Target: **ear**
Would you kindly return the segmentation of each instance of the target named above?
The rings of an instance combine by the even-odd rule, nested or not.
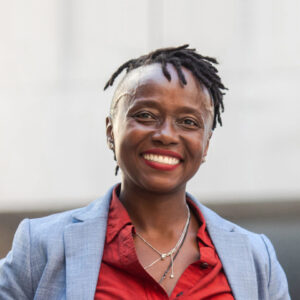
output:
[[[107,116],[109,117],[106,117],[106,130],[107,142],[108,146],[112,151],[114,147],[114,141],[113,130],[113,126],[111,117]]]

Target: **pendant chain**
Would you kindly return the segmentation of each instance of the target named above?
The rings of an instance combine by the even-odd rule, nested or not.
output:
[[[174,278],[174,272],[173,268],[174,258],[174,254],[176,250],[181,248],[182,244],[184,241],[188,228],[190,221],[190,210],[188,206],[189,205],[186,205],[188,213],[188,215],[187,220],[180,237],[177,242],[175,246],[169,251],[165,253],[163,253],[158,250],[154,247],[147,241],[137,232],[136,233],[137,236],[146,244],[153,250],[160,255],[160,257],[148,265],[144,267],[145,270],[151,267],[158,262],[165,259],[166,257],[170,256],[171,262],[171,273],[170,278]],[[176,257],[177,255],[179,253],[176,253]]]

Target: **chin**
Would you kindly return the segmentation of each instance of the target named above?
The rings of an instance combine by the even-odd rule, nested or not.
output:
[[[175,182],[173,181],[175,180],[170,180],[167,178],[159,178],[155,180],[147,180],[144,181],[139,185],[143,185],[143,189],[148,190],[148,191],[153,193],[162,194],[171,193],[179,190],[186,187],[186,183],[179,182],[181,183]]]

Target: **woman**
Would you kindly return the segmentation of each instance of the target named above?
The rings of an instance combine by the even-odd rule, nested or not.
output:
[[[106,120],[107,139],[109,148],[113,151],[117,166],[122,172],[122,182],[109,190],[107,194],[84,208],[62,213],[39,219],[22,221],[16,233],[12,249],[0,266],[0,298],[5,299],[198,299],[289,299],[286,277],[277,259],[272,245],[265,236],[249,232],[225,220],[197,202],[193,196],[186,193],[186,184],[195,174],[205,159],[213,129],[221,122],[220,112],[223,108],[222,100],[224,87],[212,63],[217,63],[214,59],[201,56],[185,45],[177,48],[160,49],[139,58],[128,61],[113,74],[106,87],[113,84],[115,78],[126,68],[127,73],[116,89],[111,106],[110,116]]]

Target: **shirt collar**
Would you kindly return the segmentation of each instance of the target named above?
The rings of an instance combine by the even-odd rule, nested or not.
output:
[[[109,216],[107,226],[108,226],[107,231],[106,242],[110,243],[123,228],[128,225],[132,225],[132,222],[125,208],[122,203],[119,199],[118,195],[120,190],[120,184],[113,189],[112,195],[112,199],[110,205],[109,212]],[[207,246],[214,248],[214,247],[207,233],[206,224],[204,217],[200,210],[191,199],[187,195],[186,199],[189,206],[196,216],[200,224],[200,226],[197,234],[197,238],[199,239]]]
[[[200,224],[200,226],[198,230],[197,237],[199,239],[207,246],[213,248],[215,248],[214,247],[210,238],[208,234],[206,224],[205,219],[198,206],[187,196],[186,195],[186,199],[188,204],[190,208],[196,216],[196,217]]]
[[[112,193],[112,197],[109,210],[109,215],[107,225],[107,230],[106,243],[110,243],[123,228],[128,225],[132,225],[132,223],[128,214],[125,208],[119,199],[118,194],[120,189],[120,185],[119,185],[114,188],[114,189]]]

